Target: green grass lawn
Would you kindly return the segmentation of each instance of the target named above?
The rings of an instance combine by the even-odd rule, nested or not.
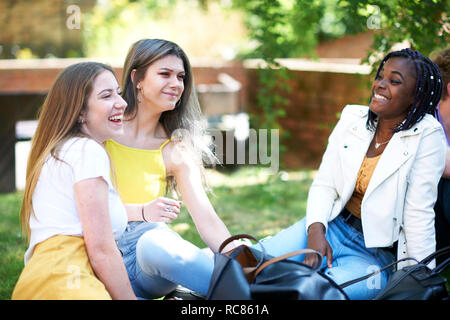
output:
[[[268,170],[253,168],[244,168],[227,175],[216,171],[208,171],[208,180],[212,189],[210,199],[216,211],[227,226],[231,234],[244,233],[249,233],[259,238],[274,234],[304,217],[308,189],[312,181],[312,171],[283,172],[273,176]],[[198,234],[186,209],[182,207],[179,217],[173,223],[171,227],[185,238],[201,247],[205,246]]]
[[[232,234],[243,233],[249,233],[259,238],[273,234],[302,218],[305,212],[307,191],[312,181],[312,171],[298,171],[273,175],[266,169],[248,167],[229,173],[222,173],[212,170],[208,170],[208,180],[212,189],[210,196],[211,201],[216,210]],[[21,230],[19,222],[19,213],[22,197],[21,193],[0,194],[0,300],[10,299],[12,291],[23,267],[23,255],[27,247],[25,241],[21,236]],[[186,239],[201,247],[205,247],[186,209],[182,208],[178,219],[170,226]]]
[[[25,240],[21,236],[21,230],[19,220],[19,213],[22,199],[22,195],[18,193],[14,193],[10,194],[4,194],[0,195],[0,299],[10,299],[12,291],[21,271],[23,267],[23,256],[27,247]]]
[[[208,178],[213,192],[210,196],[212,204],[232,234],[243,233],[249,233],[259,238],[274,234],[304,217],[306,206],[307,193],[315,171],[307,170],[283,172],[273,175],[267,169],[252,167],[245,167],[229,173],[208,170]],[[23,267],[23,255],[27,247],[26,243],[22,237],[19,222],[19,213],[22,197],[21,193],[13,193],[0,195],[0,300],[10,299],[12,291]],[[186,239],[201,247],[206,247],[197,232],[192,220],[186,210],[182,208],[179,217],[171,224],[172,228],[178,232]],[[450,270],[446,270],[444,276],[450,279]]]

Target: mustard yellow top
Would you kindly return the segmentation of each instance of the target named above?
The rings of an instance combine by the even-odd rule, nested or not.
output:
[[[105,142],[105,147],[110,157],[114,167],[117,184],[118,193],[124,203],[146,203],[166,194],[166,170],[162,155],[162,149],[171,139],[166,140],[157,150],[149,150],[132,148],[120,144],[115,141],[110,139]]]
[[[361,206],[362,200],[366,191],[372,175],[379,159],[381,154],[377,156],[372,158],[365,157],[358,173],[355,188],[351,198],[349,200],[346,205],[346,209],[354,215],[359,218],[361,218]]]

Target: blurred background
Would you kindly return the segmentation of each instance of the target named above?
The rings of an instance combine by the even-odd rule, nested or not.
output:
[[[345,104],[367,104],[371,79],[380,58],[393,49],[412,47],[427,55],[449,46],[449,1],[433,0],[422,1],[416,0],[361,1],[351,0],[37,0],[0,0],[0,295],[0,299],[8,299],[22,267],[26,245],[21,235],[18,220],[28,150],[35,128],[38,111],[49,88],[63,68],[76,62],[90,60],[105,62],[113,66],[120,81],[123,61],[131,44],[142,38],[161,38],[175,42],[185,50],[191,61],[198,96],[211,133],[216,137],[223,137],[224,150],[215,150],[224,165],[207,171],[214,191],[210,199],[231,232],[248,232],[260,237],[273,234],[304,216],[308,189],[326,146],[327,139]],[[200,246],[204,246],[185,210],[172,226],[186,238]],[[250,137],[252,132],[259,138],[266,133],[268,147],[263,153]],[[257,163],[249,161],[251,152],[258,154]],[[231,146],[224,141],[227,134],[231,135]]]

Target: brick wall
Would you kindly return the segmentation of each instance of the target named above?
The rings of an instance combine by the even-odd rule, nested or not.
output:
[[[318,57],[323,58],[342,58],[349,59],[353,58],[360,59],[365,59],[368,53],[373,42],[374,31],[369,31],[353,35],[348,35],[341,38],[323,42],[318,45],[315,50]]]
[[[367,75],[363,75],[347,73],[303,71],[290,71],[294,78],[288,82],[292,89],[291,93],[279,93],[288,99],[290,103],[285,107],[286,117],[280,119],[281,128],[289,131],[290,135],[283,143],[287,149],[283,155],[282,162],[287,169],[306,168],[318,168],[327,144],[328,137],[338,120],[338,115],[346,104],[367,104],[370,91],[368,85],[371,78]],[[256,69],[249,72],[248,83],[248,111],[258,113],[254,102],[256,98],[258,87],[258,78]]]
[[[225,73],[229,75],[241,83],[242,87],[239,94],[239,111],[245,111],[247,107],[248,101],[248,79],[247,70],[243,67],[241,63],[237,62],[226,62],[219,60],[210,61],[207,63],[202,62],[194,59],[192,62],[193,68],[194,78],[195,84],[213,84],[218,82],[218,77],[220,73]]]

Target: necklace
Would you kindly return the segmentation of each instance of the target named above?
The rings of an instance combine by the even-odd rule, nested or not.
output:
[[[389,138],[388,140],[384,142],[378,143],[376,134],[375,136],[375,147],[377,150],[380,146],[385,144],[389,142],[390,140]]]

